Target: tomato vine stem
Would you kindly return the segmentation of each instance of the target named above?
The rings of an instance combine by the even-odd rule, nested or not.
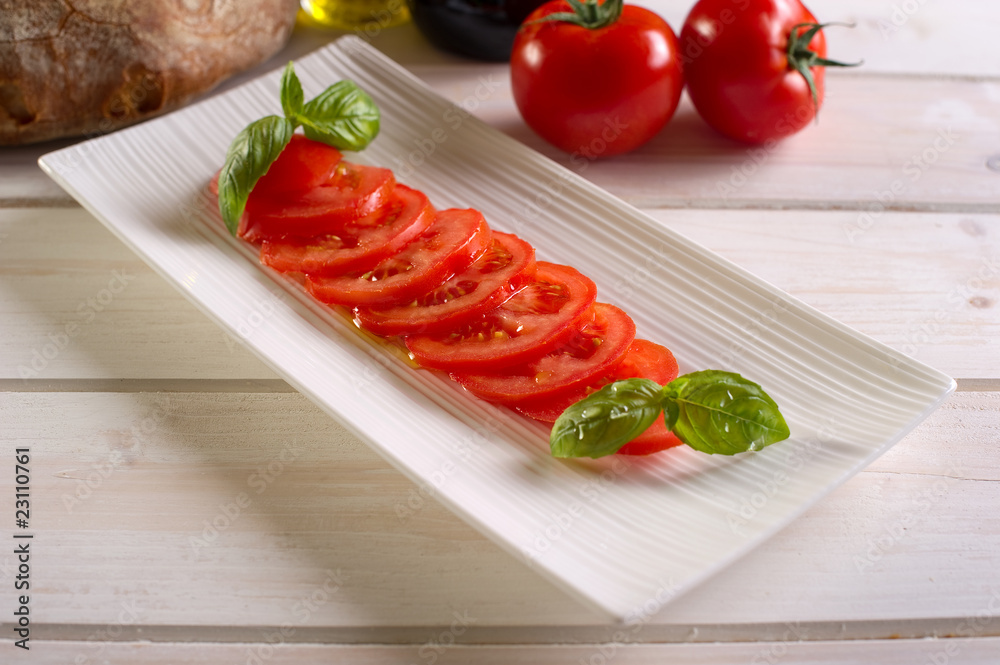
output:
[[[856,27],[852,24],[833,22],[821,24],[808,22],[794,25],[789,34],[787,50],[786,50],[789,68],[798,71],[804,78],[810,90],[814,106],[817,110],[817,120],[819,104],[818,94],[811,68],[816,67],[853,67],[863,65],[863,60],[856,63],[845,63],[820,57],[817,53],[811,50],[809,46],[816,33],[826,27],[834,25],[848,27]]]
[[[599,4],[597,0],[566,0],[573,11],[569,12],[556,12],[526,23],[524,25],[547,22],[564,22],[580,26],[587,29],[594,30],[609,26],[618,20],[622,13],[625,0],[608,0]]]

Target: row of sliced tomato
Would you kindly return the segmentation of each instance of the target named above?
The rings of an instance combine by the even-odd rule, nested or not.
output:
[[[493,231],[477,210],[435,210],[424,194],[396,182],[391,170],[348,163],[336,149],[296,135],[251,192],[238,235],[260,247],[261,262],[283,273],[300,273],[309,292],[321,302],[352,308],[358,326],[382,336],[399,336],[422,367],[443,370],[477,397],[509,407],[529,417],[551,423],[567,407],[608,382],[642,376],[665,384],[677,376],[677,365],[669,349],[635,337],[635,324],[622,309],[598,301],[595,283],[574,268],[535,260],[533,246],[514,235]],[[681,443],[660,421],[620,451],[627,454],[649,454]]]

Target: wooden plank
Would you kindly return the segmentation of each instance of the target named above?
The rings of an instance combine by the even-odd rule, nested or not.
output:
[[[476,618],[470,636],[497,638],[489,629],[504,629],[504,641],[611,640],[592,614],[435,503],[430,490],[417,488],[298,394],[100,393],[0,393],[0,416],[7,448],[32,447],[34,558],[38,590],[32,597],[33,617],[58,635],[61,626],[92,626],[110,622],[129,602],[150,640],[152,627],[177,628],[190,639],[207,639],[217,629],[245,640],[247,632],[291,622],[313,641],[414,639],[411,627],[448,625],[457,610]],[[734,566],[649,618],[641,640],[680,640],[692,630],[721,639],[779,637],[787,621],[810,624],[810,639],[880,637],[902,632],[951,634],[961,617],[975,616],[1000,588],[1000,518],[993,507],[1000,501],[1000,461],[992,451],[1000,433],[996,393],[959,393],[891,452]],[[306,613],[302,607],[315,594],[324,601]],[[0,570],[10,570],[14,557],[0,554]],[[10,492],[12,476],[0,477],[0,492]]]
[[[0,347],[0,377],[14,379],[50,380],[64,378],[187,378],[276,379],[275,375],[245,349],[235,337],[225,334],[108,232],[95,218],[81,209],[30,209],[0,210],[0,311],[4,324]]]
[[[721,211],[670,210],[649,212],[658,220],[829,315],[909,355],[959,378],[985,378],[998,376],[995,365],[1000,362],[1000,215],[884,213],[872,216],[852,211],[746,211],[738,214]]]
[[[37,165],[38,157],[56,148],[52,143],[47,143],[42,146],[8,147],[0,147],[0,207],[9,207],[37,205],[75,207],[77,203],[65,191],[43,173]],[[73,141],[60,142],[57,146],[68,145]]]
[[[959,378],[1000,378],[1000,215],[884,213],[869,223],[852,211],[660,210],[651,212],[657,219],[845,323]],[[6,324],[0,340],[0,379],[164,379],[209,378],[274,380],[274,374],[193,307],[83,210],[24,209],[0,211],[0,312]],[[603,285],[607,298],[615,297],[615,285]],[[123,287],[116,271],[128,280]],[[64,333],[75,324],[72,338]]]
[[[901,640],[801,642],[797,641],[753,642],[734,644],[681,644],[641,645],[614,643],[568,646],[474,646],[452,645],[446,631],[430,636],[425,644],[408,646],[367,645],[363,646],[322,645],[299,645],[282,642],[247,644],[116,642],[96,639],[89,641],[31,641],[32,652],[19,654],[15,648],[12,662],[36,665],[60,665],[77,662],[100,662],[107,665],[171,665],[182,662],[190,665],[265,662],[271,665],[307,665],[333,663],[351,663],[355,665],[384,665],[405,663],[499,665],[530,663],[541,665],[614,662],[620,665],[659,665],[668,661],[693,665],[731,665],[735,663],[762,663],[793,662],[799,665],[853,665],[876,662],[882,665],[914,665],[928,663],[960,663],[964,665],[995,665],[1000,638],[959,638],[943,640]],[[0,648],[10,655],[11,640],[0,640]]]

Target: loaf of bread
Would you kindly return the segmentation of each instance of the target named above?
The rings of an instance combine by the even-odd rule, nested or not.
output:
[[[298,0],[18,0],[0,3],[0,145],[22,144],[75,135],[98,135],[181,106],[231,75],[259,63],[276,53],[286,42],[294,25]]]

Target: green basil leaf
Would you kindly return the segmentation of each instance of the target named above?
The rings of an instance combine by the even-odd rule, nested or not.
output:
[[[378,108],[372,98],[354,83],[348,80],[343,80],[329,87],[319,95],[305,104],[295,119],[302,124],[305,134],[308,138],[326,143],[340,150],[361,151],[377,136],[380,126],[380,116]]]
[[[235,236],[249,195],[259,178],[263,176],[290,140],[294,131],[294,125],[289,119],[271,115],[255,121],[242,130],[231,143],[218,182],[220,211],[228,229]]]
[[[302,110],[304,102],[304,93],[300,82],[294,70],[293,62],[290,61],[284,70],[281,81],[280,99],[285,117],[291,120],[295,121],[296,117]]]
[[[610,384],[576,403],[564,411],[554,424],[550,436],[550,446],[553,457],[586,457],[597,458],[615,453],[624,445],[647,429],[661,413],[662,387],[655,382],[647,379],[627,379]]]
[[[686,444],[704,453],[729,455],[759,449],[789,437],[789,429],[777,405],[760,386],[734,373],[712,370],[707,370],[681,376],[665,386],[663,392],[665,402],[664,407],[668,412],[676,407],[676,420],[671,429]]]

